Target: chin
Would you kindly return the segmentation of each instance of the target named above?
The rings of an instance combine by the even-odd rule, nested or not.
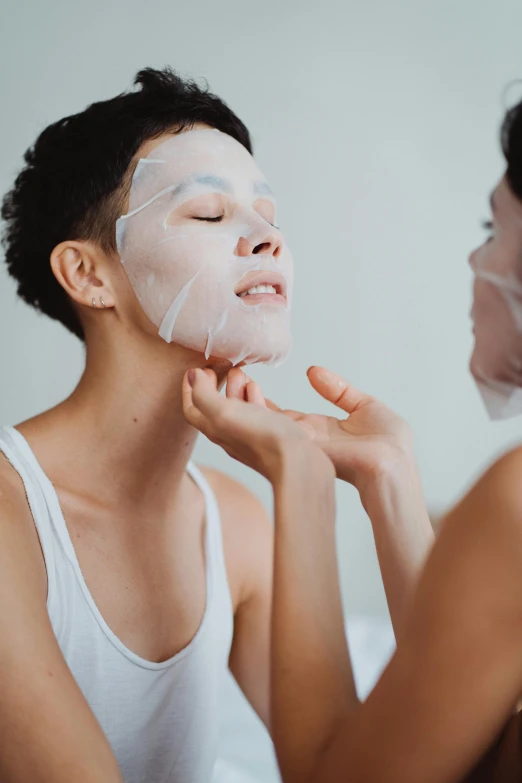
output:
[[[469,370],[472,376],[476,379],[484,374],[484,369],[491,363],[490,358],[492,357],[488,356],[487,345],[480,339],[480,335],[474,329],[474,342],[471,355],[469,361]]]
[[[476,362],[475,347],[474,347],[471,355],[468,362],[468,368],[470,373],[474,378],[476,377],[475,370],[476,366]]]
[[[253,346],[244,359],[245,364],[264,364],[272,366],[279,366],[286,359],[290,352],[292,344],[291,336],[284,340],[279,339],[276,341],[265,341],[258,346]]]
[[[479,381],[483,378],[484,374],[484,363],[480,353],[477,349],[475,345],[472,353],[468,363],[469,371],[471,375],[475,381]]]
[[[254,364],[278,365],[284,361],[291,349],[292,341],[290,332],[282,333],[279,329],[276,334],[269,334],[257,333],[254,340],[242,341],[234,336],[232,338],[220,336],[209,344],[202,336],[197,340],[184,345],[189,349],[204,356],[208,367],[220,364],[224,365],[228,362],[231,367]]]
[[[474,380],[479,383],[483,382],[486,380],[501,384],[513,384],[520,385],[518,380],[511,370],[509,362],[505,356],[501,354],[480,350],[475,346],[469,362],[469,370]]]

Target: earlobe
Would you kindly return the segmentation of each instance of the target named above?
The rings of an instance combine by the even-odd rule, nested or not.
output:
[[[88,307],[110,308],[114,306],[114,299],[105,270],[93,247],[87,242],[68,241],[59,244],[54,249],[50,258],[51,267],[57,280],[67,293],[76,303]]]

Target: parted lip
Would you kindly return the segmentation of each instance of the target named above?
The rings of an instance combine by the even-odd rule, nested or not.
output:
[[[277,293],[287,299],[287,286],[286,281],[282,274],[275,272],[256,271],[248,273],[241,279],[235,289],[235,293],[238,297],[243,293],[251,288],[261,285],[270,285],[275,287]]]

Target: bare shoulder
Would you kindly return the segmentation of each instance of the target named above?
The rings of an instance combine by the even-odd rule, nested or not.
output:
[[[500,556],[509,558],[514,557],[522,560],[522,447],[517,447],[502,456],[485,472],[455,509],[449,514],[447,522],[457,526],[463,531],[468,529],[473,538],[475,548],[488,550],[492,557],[495,552]]]
[[[236,606],[244,600],[260,581],[265,582],[267,572],[271,572],[273,540],[273,528],[269,515],[259,498],[242,484],[224,473],[207,467],[200,467],[216,496],[220,510],[226,564],[233,601]]]
[[[512,520],[519,523],[522,532],[522,445],[511,450],[495,461],[480,479],[470,493],[470,497],[477,502],[484,503],[487,510],[495,509],[497,516],[501,510],[508,521]]]
[[[485,476],[500,482],[501,480],[506,482],[505,487],[510,483],[514,490],[515,486],[521,487],[522,469],[522,444],[511,449],[496,460],[486,473]]]

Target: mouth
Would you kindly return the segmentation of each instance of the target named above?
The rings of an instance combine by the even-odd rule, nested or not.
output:
[[[268,304],[287,305],[287,286],[284,278],[280,273],[262,272],[253,272],[245,275],[236,288],[235,291],[236,296],[241,299],[245,305]]]

